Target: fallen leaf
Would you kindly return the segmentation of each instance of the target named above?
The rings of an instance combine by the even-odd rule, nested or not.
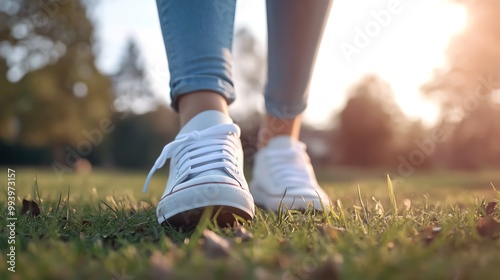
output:
[[[30,215],[34,217],[35,217],[41,214],[40,209],[37,203],[33,201],[29,200],[23,199],[22,204],[21,215]]]
[[[486,215],[492,215],[497,204],[496,202],[489,202],[485,209]]]
[[[340,279],[338,264],[336,263],[334,259],[330,258],[328,258],[325,262],[319,265],[310,275],[309,279],[322,280],[335,280]]]
[[[243,226],[238,224],[234,227],[235,237],[235,238],[240,240],[243,242],[249,241],[249,240],[253,239],[253,234],[249,232]]]
[[[149,279],[172,279],[173,277],[173,268],[172,259],[164,255],[158,251],[156,251],[151,255],[150,260],[150,274],[151,278]]]
[[[203,232],[202,237],[199,241],[206,254],[210,257],[218,258],[223,257],[227,257],[230,255],[230,251],[232,246],[231,242],[226,238],[224,238],[209,230],[205,229]]]
[[[346,231],[344,228],[334,227],[329,226],[331,225],[326,224],[321,226],[317,224],[317,228],[321,235],[329,237],[332,241],[336,241],[338,239],[339,235],[340,234],[344,233]]]
[[[477,226],[477,230],[480,236],[485,237],[496,237],[500,236],[500,222],[498,222],[491,216],[486,216],[484,217],[479,219]]]
[[[432,227],[428,226],[421,232],[421,236],[423,241],[425,245],[428,245],[433,242],[435,238],[439,235],[441,231],[441,227]]]

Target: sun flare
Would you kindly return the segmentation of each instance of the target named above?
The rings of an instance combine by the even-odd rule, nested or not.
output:
[[[433,2],[427,1],[408,7],[403,6],[400,13],[393,15],[391,22],[381,28],[378,34],[370,39],[369,45],[361,49],[353,56],[351,61],[347,61],[339,46],[346,42],[351,42],[356,30],[360,29],[374,21],[370,16],[373,11],[380,12],[376,9],[363,11],[366,17],[353,22],[350,12],[342,12],[342,8],[348,10],[352,5],[341,0],[333,7],[331,17],[327,24],[323,41],[321,45],[315,70],[311,83],[310,106],[306,113],[306,120],[328,126],[332,110],[340,110],[345,101],[345,94],[351,85],[357,81],[364,75],[373,73],[381,77],[390,83],[394,92],[395,99],[405,114],[414,119],[421,118],[427,125],[435,122],[438,115],[438,106],[423,97],[420,91],[421,85],[431,80],[434,70],[446,64],[446,52],[450,39],[456,34],[463,30],[467,22],[467,12],[463,6],[447,1]]]

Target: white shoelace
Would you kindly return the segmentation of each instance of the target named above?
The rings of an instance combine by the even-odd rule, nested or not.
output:
[[[299,142],[294,144],[291,148],[281,149],[273,149],[267,153],[267,159],[269,163],[271,173],[277,182],[284,187],[306,187],[311,186],[312,180],[308,171],[307,167],[310,163],[310,160],[306,152],[306,148],[305,144]]]
[[[210,170],[225,168],[229,168],[238,173],[238,158],[234,153],[237,149],[236,141],[240,135],[240,128],[234,124],[220,124],[201,131],[195,131],[182,135],[181,137],[166,145],[147,176],[143,191],[146,192],[152,177],[155,171],[163,166],[167,159],[175,157],[177,169],[177,178],[182,177],[192,174],[196,174]]]

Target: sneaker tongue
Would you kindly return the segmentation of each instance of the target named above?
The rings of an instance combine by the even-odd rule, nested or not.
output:
[[[289,148],[293,146],[297,141],[291,138],[290,136],[283,135],[281,136],[277,136],[272,138],[269,142],[266,147],[273,149],[280,149]]]
[[[232,119],[224,113],[214,110],[209,110],[198,114],[189,121],[179,132],[178,137],[183,134],[188,133],[194,131],[201,131],[216,125],[233,123]]]
[[[209,110],[198,114],[189,121],[180,131],[177,137],[183,137],[180,135],[194,131],[201,131],[220,124],[228,124],[233,123],[232,119],[227,115],[219,111],[213,110]],[[224,169],[221,168],[219,169],[210,170],[203,172],[203,176],[210,175],[227,175]],[[188,180],[202,174],[190,174],[184,181]],[[211,152],[216,154],[221,152]]]

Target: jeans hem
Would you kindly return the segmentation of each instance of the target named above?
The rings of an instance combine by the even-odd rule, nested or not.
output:
[[[184,78],[176,81],[174,86],[171,86],[171,107],[178,113],[178,98],[183,95],[198,91],[211,91],[219,94],[226,100],[229,105],[235,101],[234,87],[231,83],[219,78],[213,77],[191,77],[187,78]]]

